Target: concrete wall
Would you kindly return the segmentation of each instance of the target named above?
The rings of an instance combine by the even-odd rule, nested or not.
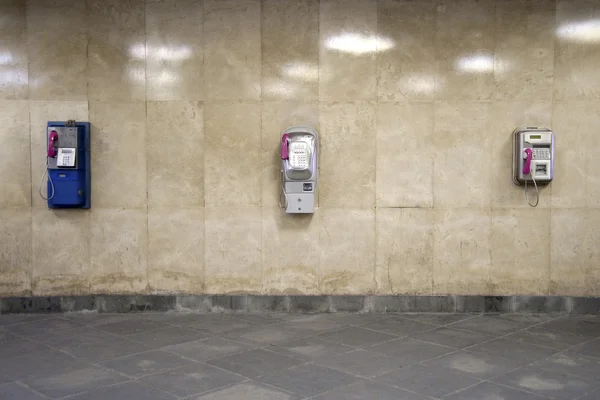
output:
[[[600,115],[600,4],[596,1],[510,1],[276,0],[58,1],[3,0],[0,4],[0,295],[72,295],[92,293],[193,293],[312,294],[599,295],[600,169],[598,130]],[[92,210],[50,211],[37,193],[44,166],[44,134],[46,121],[70,119],[92,122]],[[283,215],[278,208],[279,172],[278,147],[280,132],[291,124],[312,124],[321,134],[319,209],[312,217]],[[521,124],[553,127],[557,135],[556,180],[541,192],[540,205],[533,210],[524,202],[522,189],[511,184],[511,130]],[[350,52],[339,51],[350,43]]]

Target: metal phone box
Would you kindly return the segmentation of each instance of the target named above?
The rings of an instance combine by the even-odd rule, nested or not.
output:
[[[548,184],[553,180],[554,174],[554,155],[555,135],[550,129],[534,127],[516,128],[513,134],[513,182],[518,185],[535,180],[536,184]]]
[[[293,126],[284,131],[281,138],[282,180],[282,192],[283,204],[279,204],[287,213],[314,213],[315,207],[315,198],[318,176],[318,136],[315,130],[306,126]]]
[[[48,203],[48,208],[80,208],[89,209],[91,205],[91,171],[90,148],[90,123],[70,121],[63,122],[53,121],[47,123],[46,137],[47,141],[47,159],[48,179],[47,183]]]

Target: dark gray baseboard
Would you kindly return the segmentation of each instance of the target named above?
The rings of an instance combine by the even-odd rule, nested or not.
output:
[[[0,298],[0,313],[37,313],[93,311],[105,313],[145,312],[154,311],[234,312],[288,312],[311,313],[338,312],[427,312],[450,313],[550,313],[595,314],[600,313],[600,297],[509,296],[343,296],[270,296],[248,295],[84,295],[86,296],[16,297]]]

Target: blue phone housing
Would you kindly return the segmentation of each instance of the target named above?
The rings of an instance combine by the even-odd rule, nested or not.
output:
[[[76,122],[78,140],[76,157],[78,161],[75,168],[51,169],[48,170],[49,179],[47,183],[47,193],[52,193],[52,183],[54,187],[54,194],[48,201],[48,208],[78,208],[89,209],[91,206],[91,169],[90,146],[90,122]],[[53,127],[65,127],[66,123],[62,121],[50,121],[47,125],[48,128]]]

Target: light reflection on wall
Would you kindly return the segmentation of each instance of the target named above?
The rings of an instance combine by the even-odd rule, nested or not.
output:
[[[0,85],[15,86],[19,86],[27,83],[27,75],[26,71],[22,70],[12,69],[6,69],[0,68]]]
[[[148,62],[160,62],[167,61],[171,64],[164,64],[160,65],[159,69],[155,74],[146,76],[157,84],[164,85],[173,85],[180,81],[180,78],[171,66],[174,66],[192,57],[192,51],[189,46],[147,46],[143,44],[137,44],[130,47],[129,53],[132,58],[138,60],[148,60]],[[128,77],[131,81],[144,82],[146,78],[145,70],[139,68],[131,67],[127,69]]]
[[[19,67],[15,58],[12,53],[8,51],[3,51],[5,52],[0,52],[0,85],[5,86],[19,86],[27,82],[27,70]]]
[[[293,98],[297,94],[298,90],[298,86],[292,83],[286,81],[280,80],[271,80],[266,82],[263,88],[265,95],[269,95],[278,97],[283,98]]]
[[[569,41],[587,43],[600,42],[600,19],[592,19],[583,21],[564,23],[557,28],[556,34],[558,38]]]
[[[406,92],[416,93],[424,95],[429,95],[435,93],[435,76],[429,75],[420,75],[416,74],[403,77],[400,82],[400,85],[404,88]]]
[[[391,39],[377,35],[366,35],[358,33],[344,33],[328,38],[325,43],[325,46],[329,49],[345,53],[356,55],[360,55],[378,52],[382,52],[392,48],[396,45]]]
[[[145,68],[135,67],[128,67],[127,70],[128,77],[130,81],[137,82],[145,82]]]
[[[13,63],[14,61],[12,54],[13,53],[7,52],[0,52],[0,65],[8,65]]]
[[[290,78],[295,79],[306,82],[313,82],[319,79],[319,66],[311,63],[303,62],[290,62],[282,65],[281,70],[282,75]]]
[[[456,62],[455,66],[458,71],[470,73],[489,73],[493,72],[494,68],[494,59],[492,55],[484,54],[475,54],[459,58]]]
[[[130,56],[135,59],[145,59],[146,57],[162,61],[182,61],[191,58],[192,52],[188,46],[148,46],[148,48],[143,44],[137,44],[130,47]]]

